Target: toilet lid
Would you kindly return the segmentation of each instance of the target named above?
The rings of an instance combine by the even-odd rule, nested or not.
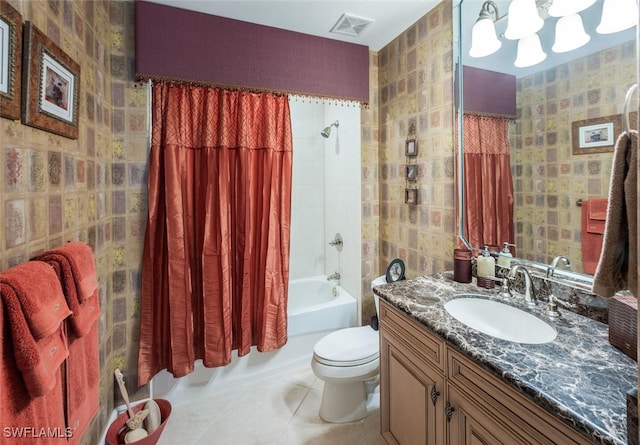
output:
[[[342,329],[331,333],[327,335],[317,342],[314,347],[314,354],[317,360],[326,364],[337,366],[352,366],[367,363],[375,359],[379,356],[379,343],[378,332],[374,330],[369,326],[358,327]]]

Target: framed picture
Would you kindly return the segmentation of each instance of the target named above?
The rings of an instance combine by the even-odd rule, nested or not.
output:
[[[584,154],[612,152],[617,138],[622,130],[622,122],[621,115],[612,115],[603,117],[577,121],[572,123],[572,150],[573,154]]]
[[[408,139],[410,140],[406,140],[406,156],[417,156],[417,143],[416,139]]]
[[[22,41],[23,31],[22,18],[19,12],[15,9],[5,0],[0,0],[0,116],[15,120],[20,119],[21,113],[20,107],[21,103],[22,49]]]
[[[407,164],[405,165],[406,173],[406,180],[409,181],[416,181],[417,179],[417,165],[415,164]]]
[[[24,124],[74,139],[78,138],[78,102],[80,83],[80,66],[58,47],[52,41],[30,22],[25,22],[24,27],[23,71],[22,120]]]
[[[418,204],[418,189],[411,189],[407,188],[406,190],[405,188],[405,203],[410,204]]]

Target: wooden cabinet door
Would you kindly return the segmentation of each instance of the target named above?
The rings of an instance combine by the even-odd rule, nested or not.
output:
[[[452,385],[448,385],[448,411],[449,445],[501,445],[524,444],[518,437],[513,436],[499,425],[488,415],[488,411],[481,408],[476,401],[470,399]]]
[[[410,348],[391,334],[381,331],[381,369],[380,373],[381,383],[381,433],[388,445],[441,445],[445,443],[444,418],[444,377],[438,372],[413,357]]]

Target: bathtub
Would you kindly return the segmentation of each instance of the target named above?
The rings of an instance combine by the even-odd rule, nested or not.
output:
[[[239,358],[236,350],[232,351],[232,362],[228,365],[216,368],[205,368],[200,360],[196,361],[194,372],[184,377],[177,379],[164,370],[157,374],[152,380],[151,390],[154,397],[167,399],[173,404],[186,402],[221,389],[228,389],[230,385],[239,385],[285,369],[310,363],[314,344],[327,333],[339,329],[357,325],[357,300],[343,288],[332,281],[327,281],[326,276],[316,276],[290,281],[288,301],[288,343],[278,350],[265,353],[258,352],[253,346],[250,353]]]

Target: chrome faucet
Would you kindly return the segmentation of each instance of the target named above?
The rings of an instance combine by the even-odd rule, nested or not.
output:
[[[529,272],[524,265],[520,264],[515,264],[510,270],[508,277],[509,280],[513,280],[519,271],[523,272],[525,276],[525,299],[526,303],[530,306],[535,306],[537,301],[535,290],[531,276]]]
[[[327,281],[334,280],[339,281],[341,277],[339,273],[340,272],[334,272],[334,273],[330,275],[327,277]]]
[[[339,252],[342,251],[343,247],[343,241],[342,237],[339,232],[335,234],[334,240],[330,241],[329,244],[331,246],[336,247],[336,248]]]
[[[558,264],[561,260],[564,264],[565,268],[569,269],[570,271],[571,267],[571,263],[570,260],[566,257],[562,255],[559,255],[554,258],[551,263],[547,268],[547,272],[546,274],[547,278],[548,278],[552,277],[554,272],[557,267]]]

